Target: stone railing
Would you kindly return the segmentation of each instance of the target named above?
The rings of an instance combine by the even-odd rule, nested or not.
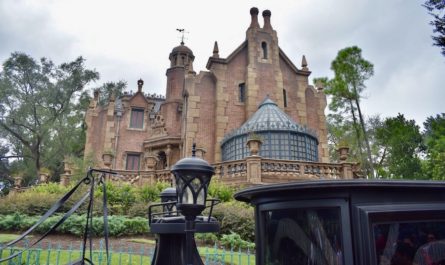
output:
[[[119,181],[132,183],[136,183],[140,185],[147,184],[152,184],[161,181],[171,183],[173,177],[169,169],[162,170],[142,171],[120,170],[115,170],[118,175],[109,177],[114,181]]]
[[[338,179],[349,178],[344,176],[343,164],[324,163],[300,161],[272,160],[270,159],[261,159],[261,178],[262,182],[269,183],[297,180],[324,179]]]
[[[215,168],[215,177],[227,184],[240,184],[238,183],[254,184],[280,183],[299,180],[338,179],[349,179],[353,178],[353,168],[354,164],[346,162],[338,163],[328,163],[301,161],[286,160],[266,159],[259,156],[250,156],[243,160],[231,161],[213,164]]]
[[[353,179],[356,164],[348,162],[344,160],[339,163],[328,163],[301,161],[287,160],[268,159],[257,156],[249,156],[242,160],[222,162],[212,164],[215,170],[215,174],[213,178],[229,185],[249,185],[275,183],[281,183],[301,180],[346,179]],[[135,171],[123,170],[116,170],[119,174],[110,178],[114,180],[138,185],[149,184],[153,184],[159,181],[169,182],[173,184],[174,179],[169,168],[162,170]]]
[[[235,185],[241,182],[247,182],[247,165],[246,160],[236,160],[234,161],[216,163],[212,164],[215,170],[214,179],[217,179],[223,181],[228,184],[233,184]]]

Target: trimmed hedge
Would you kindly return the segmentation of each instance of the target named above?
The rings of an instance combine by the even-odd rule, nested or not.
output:
[[[146,218],[139,217],[129,218],[122,216],[109,216],[108,220],[109,226],[109,235],[112,236],[135,235],[141,235],[149,232],[148,222]],[[25,231],[37,222],[40,217],[36,216],[30,216],[16,213],[11,215],[0,215],[0,230],[7,231]],[[86,219],[86,215],[72,215],[56,229],[57,232],[65,234],[70,234],[78,236],[83,236]],[[40,233],[44,233],[50,229],[53,225],[59,221],[63,216],[59,215],[49,217],[45,222],[36,228],[35,232]],[[103,221],[103,217],[93,217],[92,228],[92,236],[103,236],[104,230]]]

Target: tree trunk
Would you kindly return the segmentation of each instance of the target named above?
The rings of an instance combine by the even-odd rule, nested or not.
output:
[[[353,117],[353,125],[356,133],[357,139],[357,145],[359,152],[361,162],[362,161],[364,160],[363,157],[362,143],[361,141],[360,132],[358,126],[357,117],[356,117],[354,109],[352,100],[348,100],[350,105],[352,117]],[[368,171],[367,168],[366,170]]]
[[[356,98],[355,101],[357,108],[359,116],[360,122],[364,136],[365,144],[366,146],[368,159],[371,172],[371,177],[374,178],[375,178],[375,174],[373,164],[370,146],[369,143],[363,117],[362,115],[360,106],[358,98]]]

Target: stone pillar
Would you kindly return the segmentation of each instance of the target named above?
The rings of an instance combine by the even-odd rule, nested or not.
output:
[[[250,157],[246,157],[247,171],[247,182],[250,183],[255,184],[259,184],[262,182],[261,179],[261,159],[263,159],[259,156],[248,156]]]
[[[347,160],[349,156],[349,147],[346,146],[342,146],[338,148],[340,163],[342,165],[341,176],[342,179],[351,179],[353,178],[352,167],[352,163],[348,162],[347,161]]]
[[[156,182],[155,177],[155,168],[158,161],[158,157],[155,155],[150,153],[146,153],[144,157],[145,161],[145,165],[147,172],[145,172],[142,176],[142,185],[149,184],[151,185],[155,183]]]

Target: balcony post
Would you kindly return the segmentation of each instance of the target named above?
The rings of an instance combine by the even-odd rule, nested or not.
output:
[[[259,156],[248,156],[250,157],[246,157],[247,173],[247,182],[250,183],[255,184],[259,184],[262,182],[261,175],[261,159],[263,159]]]

